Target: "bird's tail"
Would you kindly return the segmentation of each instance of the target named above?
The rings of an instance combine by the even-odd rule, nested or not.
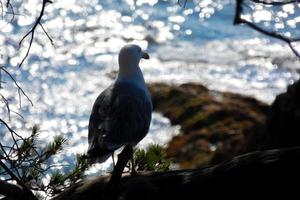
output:
[[[95,152],[91,150],[89,150],[86,155],[83,155],[82,157],[83,159],[87,159],[88,164],[101,163],[105,162],[108,158],[112,155],[113,151],[99,151]]]

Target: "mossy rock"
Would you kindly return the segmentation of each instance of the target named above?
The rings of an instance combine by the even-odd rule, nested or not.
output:
[[[183,168],[193,168],[202,166],[207,164],[223,162],[235,156],[250,150],[246,141],[251,135],[263,133],[266,121],[266,116],[269,110],[269,106],[250,97],[226,92],[211,91],[199,84],[194,83],[190,83],[179,85],[170,85],[162,83],[154,83],[149,85],[149,88],[155,110],[161,113],[170,119],[172,124],[177,124],[181,125],[181,134],[173,138],[168,145],[166,152],[176,162]]]

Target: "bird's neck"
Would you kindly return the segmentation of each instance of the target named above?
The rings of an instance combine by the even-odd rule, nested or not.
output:
[[[144,78],[141,70],[139,66],[135,66],[137,67],[124,68],[120,67],[117,79],[117,82],[129,82],[133,83],[142,88],[146,88],[146,86]]]

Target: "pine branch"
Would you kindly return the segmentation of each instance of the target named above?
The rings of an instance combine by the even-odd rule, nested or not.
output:
[[[46,149],[45,152],[45,156],[48,157],[49,157],[57,153],[62,150],[63,146],[66,142],[66,139],[62,136],[59,135],[54,137],[53,142],[50,142],[45,149]]]
[[[137,149],[134,154],[134,158],[137,168],[137,170],[145,171],[165,171],[169,170],[171,164],[171,160],[168,159],[165,150],[163,146],[155,144],[150,144],[147,148],[146,150],[141,149]]]

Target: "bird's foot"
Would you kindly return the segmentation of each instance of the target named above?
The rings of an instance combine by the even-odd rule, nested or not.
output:
[[[113,174],[113,170],[111,171],[105,172],[111,175]]]
[[[139,174],[138,173],[135,169],[130,172],[131,176],[138,176]]]

